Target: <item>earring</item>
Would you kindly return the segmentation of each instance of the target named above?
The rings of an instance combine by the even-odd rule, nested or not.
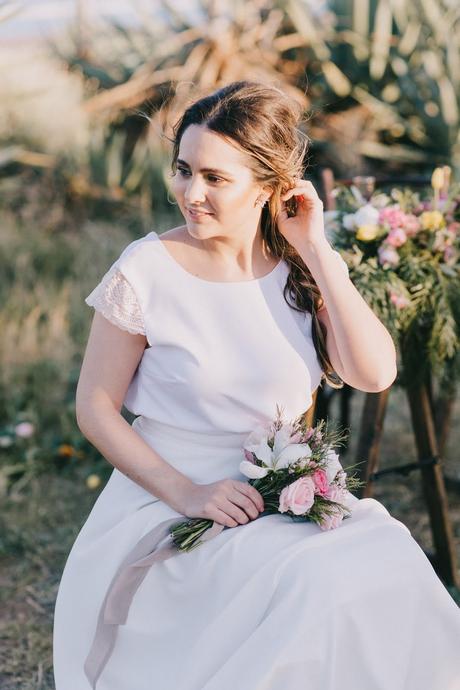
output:
[[[171,200],[169,196],[169,188],[167,191],[167,201],[172,205],[178,205],[177,202],[178,201]]]
[[[265,207],[267,200],[262,200],[261,196],[260,198],[259,196],[256,201],[256,204],[261,206],[262,208]]]

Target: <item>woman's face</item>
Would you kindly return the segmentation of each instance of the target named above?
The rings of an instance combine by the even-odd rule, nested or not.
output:
[[[191,235],[201,239],[211,238],[215,236],[247,236],[251,232],[255,235],[262,208],[254,203],[262,191],[261,186],[256,184],[242,152],[226,140],[203,125],[189,125],[182,135],[177,163],[177,171],[173,179],[172,188]],[[189,209],[196,209],[201,215],[194,215]]]

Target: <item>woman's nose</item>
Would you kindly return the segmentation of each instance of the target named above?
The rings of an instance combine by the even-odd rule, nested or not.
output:
[[[184,195],[186,202],[192,204],[198,202],[203,202],[205,199],[205,190],[203,185],[198,178],[190,178],[186,187]]]

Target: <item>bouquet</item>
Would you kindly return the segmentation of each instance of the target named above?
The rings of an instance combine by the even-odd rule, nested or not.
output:
[[[397,268],[407,255],[423,252],[443,266],[443,271],[448,275],[453,274],[449,267],[455,266],[459,258],[460,223],[458,218],[460,205],[459,190],[453,186],[449,193],[447,182],[450,175],[448,165],[443,168],[436,168],[432,176],[432,191],[424,198],[409,188],[403,189],[393,188],[390,194],[375,191],[367,201],[354,185],[350,189],[338,187],[335,191],[339,208],[326,217],[341,229],[334,239],[335,243],[343,249],[355,251],[358,256],[368,258],[373,256],[384,270]]]
[[[297,521],[314,521],[323,531],[335,528],[352,512],[348,506],[351,496],[350,491],[364,484],[354,476],[348,478],[333,447],[344,441],[344,432],[329,430],[323,420],[313,427],[307,426],[303,414],[290,422],[283,421],[282,409],[277,405],[276,417],[270,424],[258,426],[247,438],[243,446],[244,459],[240,462],[240,471],[263,497],[265,509],[259,517],[267,514],[282,513]],[[199,545],[201,537],[213,524],[212,520],[201,518],[193,518],[174,525],[171,529],[172,541],[182,551],[189,551]]]
[[[460,188],[458,184],[450,184],[450,167],[434,169],[430,185],[422,192],[407,188],[394,188],[388,193],[374,191],[367,199],[356,186],[338,186],[334,191],[337,209],[325,213],[327,235],[349,266],[351,279],[362,296],[396,339],[400,341],[402,351],[406,352],[405,367],[412,378],[422,374],[421,361],[429,365],[432,371],[440,373],[448,369],[459,352],[460,313],[458,306],[460,299]],[[454,378],[454,372],[450,370],[449,378]]]

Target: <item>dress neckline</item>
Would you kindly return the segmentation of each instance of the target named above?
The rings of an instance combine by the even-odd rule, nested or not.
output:
[[[207,283],[213,285],[236,285],[255,284],[259,284],[273,276],[279,271],[283,263],[283,259],[281,259],[272,270],[263,276],[247,280],[233,281],[214,281],[205,279],[194,275],[185,269],[172,255],[166,247],[164,242],[160,238],[159,234],[155,231],[151,231],[161,246],[164,254],[168,257],[171,263],[176,266],[178,270],[193,279],[203,283]]]

